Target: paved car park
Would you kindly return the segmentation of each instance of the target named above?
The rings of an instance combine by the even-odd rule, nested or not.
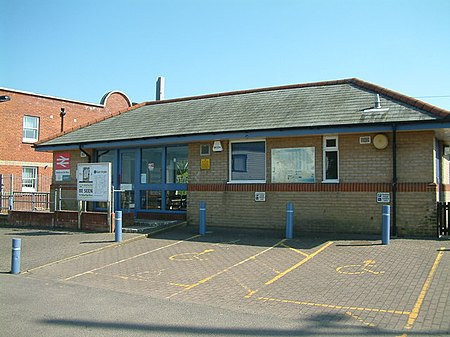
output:
[[[266,317],[292,320],[303,326],[319,320],[321,325],[331,329],[361,329],[367,334],[395,336],[442,336],[450,334],[450,242],[434,240],[392,239],[389,245],[381,245],[379,238],[369,237],[298,236],[290,240],[283,239],[283,232],[214,228],[204,236],[198,235],[195,227],[184,227],[151,236],[129,235],[122,244],[111,243],[107,234],[80,242],[91,242],[93,249],[87,250],[73,235],[59,236],[66,241],[66,250],[77,253],[70,256],[47,256],[46,263],[30,265],[18,277],[57,281],[69,285],[79,285],[178,303],[193,304],[209,308],[221,309]],[[29,235],[29,246],[40,237]],[[3,247],[5,242],[5,229],[1,229]]]

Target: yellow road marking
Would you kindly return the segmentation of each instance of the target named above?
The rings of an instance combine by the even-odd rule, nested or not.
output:
[[[183,253],[174,255],[169,257],[169,260],[174,261],[190,261],[197,260],[201,261],[207,259],[200,256],[216,251],[213,249],[207,249],[203,251],[198,253]]]
[[[306,257],[308,257],[310,254],[305,253],[298,249],[291,247],[288,245],[283,243],[282,246],[296,252],[297,253],[302,255]]]
[[[228,271],[249,261],[254,260],[259,256],[269,251],[283,243],[286,239],[282,239],[282,240],[278,242],[274,245],[260,252],[241,261],[220,271],[201,280],[196,283],[189,286],[182,290],[171,295],[165,298],[167,298],[168,299],[178,295],[186,291],[188,291],[200,285],[205,283],[222,274],[228,272]]]
[[[108,264],[85,272],[74,275],[70,277],[64,279],[64,281],[68,281],[87,274],[92,273],[105,268],[125,262],[129,261],[133,259],[147,255],[158,251],[184,242],[198,237],[201,235],[196,235],[189,238],[175,242],[165,246],[161,247],[130,257],[111,263]]]
[[[289,273],[296,269],[308,261],[327,248],[334,243],[331,240],[319,249],[311,254],[307,255],[308,256],[296,264],[284,271],[280,273],[270,280],[266,282],[262,287],[272,284]],[[252,291],[243,298],[250,298],[256,293],[260,290],[260,289]]]
[[[102,247],[86,252],[82,253],[72,256],[59,260],[55,261],[36,267],[30,269],[24,272],[25,273],[23,274],[28,273],[44,268],[57,264],[69,261],[87,255],[99,252],[105,250],[109,248],[113,248],[122,246],[124,244],[136,241],[142,239],[147,238],[146,234],[138,237],[131,238],[127,240],[125,240],[119,243],[115,243]]]
[[[424,284],[416,302],[408,318],[407,325],[406,323],[405,329],[411,329],[414,323],[417,318],[424,299],[429,288],[437,268],[443,255],[443,251],[440,251],[437,256],[431,269]],[[441,249],[445,249],[442,246]]]
[[[353,314],[352,312],[348,311],[344,313],[351,317],[355,319],[361,323],[367,326],[372,327],[376,327],[376,325],[372,323],[366,322],[358,316]]]
[[[322,303],[317,303],[304,301],[300,301],[281,299],[263,297],[259,297],[258,300],[293,304],[317,307],[321,307],[340,310],[366,311],[371,312],[388,313],[402,315],[409,315],[410,313],[409,311],[405,311],[388,309],[368,308],[352,306],[346,306],[334,305]]]
[[[284,271],[279,274],[272,279],[266,282],[265,285],[269,285],[272,284],[280,279],[286,275],[299,267],[305,263],[324,250],[334,243],[330,241],[319,249],[313,253],[309,255],[298,263]]]
[[[174,283],[170,282],[169,284],[174,286],[183,287],[185,288],[191,286],[188,284],[184,284]]]

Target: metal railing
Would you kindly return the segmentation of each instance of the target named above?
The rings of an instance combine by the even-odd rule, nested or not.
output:
[[[36,190],[34,191],[28,191],[25,189],[30,188],[29,183],[30,183],[29,179],[25,180],[21,175],[7,174],[0,174],[0,212],[4,213],[10,210],[39,211],[50,210],[51,207],[50,194],[51,175],[38,175],[34,181],[33,179],[33,186],[30,186]]]
[[[12,193],[2,193],[1,198],[1,212],[6,212],[9,210],[38,211],[43,211],[50,210],[51,201],[50,200],[50,192],[14,192]]]

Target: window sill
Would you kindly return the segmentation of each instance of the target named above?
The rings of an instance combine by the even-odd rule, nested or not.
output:
[[[337,184],[341,181],[337,180],[325,180],[321,182],[324,184]]]
[[[39,140],[37,139],[24,139],[23,138],[22,143],[31,144],[33,144],[37,142]]]
[[[264,184],[267,182],[264,180],[239,180],[235,181],[228,181],[227,184]]]

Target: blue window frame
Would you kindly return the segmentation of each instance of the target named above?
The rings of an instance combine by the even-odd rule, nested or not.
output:
[[[97,162],[109,161],[113,163],[113,181],[115,189],[124,191],[115,193],[115,209],[131,212],[185,213],[186,205],[188,174],[188,146],[183,144],[178,146],[164,146],[148,148],[99,150],[96,155]],[[105,205],[97,202],[96,209],[105,209]]]

